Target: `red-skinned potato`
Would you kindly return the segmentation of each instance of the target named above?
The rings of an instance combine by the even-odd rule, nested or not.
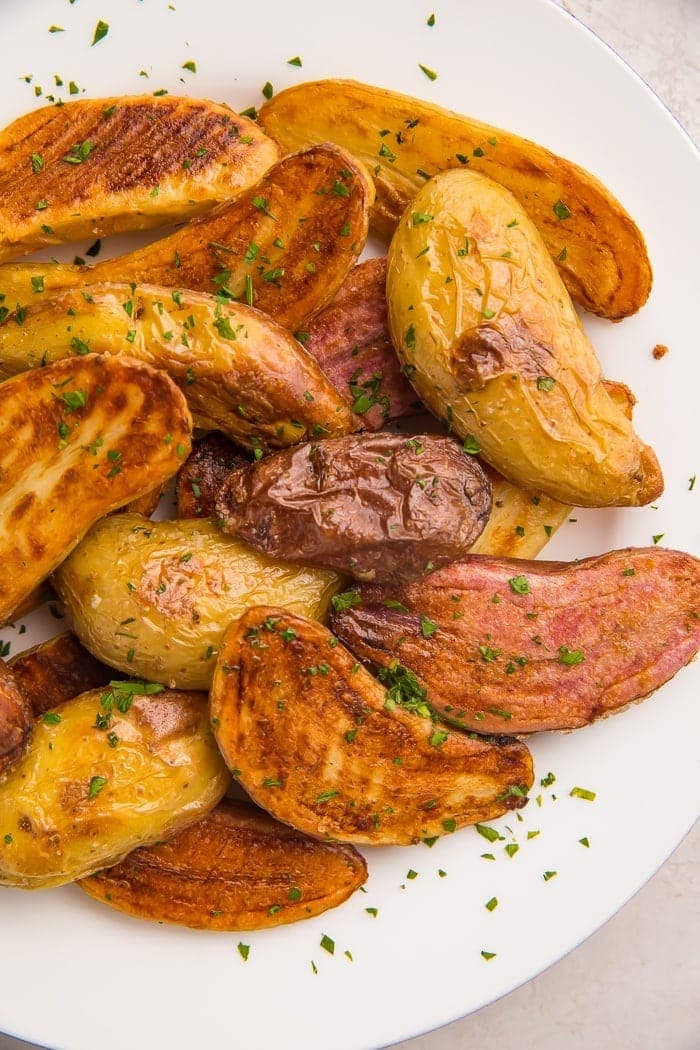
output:
[[[657,548],[631,548],[572,563],[526,561],[470,556],[408,587],[385,590],[362,585],[350,600],[338,595],[332,628],[357,656],[374,667],[389,667],[396,659],[418,676],[437,712],[457,725],[481,732],[517,733],[577,728],[649,695],[692,659],[700,645],[700,562],[688,554]]]
[[[210,695],[210,711],[216,738],[229,769],[255,801],[278,819],[316,838],[373,844],[407,844],[455,830],[464,825],[491,819],[524,804],[533,778],[531,756],[523,744],[477,737],[433,723],[424,693],[409,672],[394,674],[384,689],[322,625],[273,607],[251,608],[228,629],[218,660]]]
[[[218,490],[232,472],[250,465],[250,457],[222,433],[212,432],[194,443],[192,452],[178,473],[176,488],[177,518],[190,518],[209,517],[215,513],[215,502]]]

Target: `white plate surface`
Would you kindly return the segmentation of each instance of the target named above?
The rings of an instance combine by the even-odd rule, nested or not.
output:
[[[371,875],[366,889],[339,909],[297,926],[242,936],[252,947],[247,964],[239,958],[236,935],[198,933],[133,921],[91,901],[73,887],[33,894],[8,889],[0,892],[0,1030],[55,1047],[86,1050],[246,1046],[247,1050],[281,1047],[323,1050],[382,1046],[433,1028],[487,1004],[543,970],[599,927],[645,882],[684,835],[697,815],[700,664],[694,664],[642,706],[574,734],[540,736],[531,742],[539,778],[554,770],[558,780],[516,818],[496,822],[505,840],[492,846],[470,828],[427,847],[367,851]],[[591,169],[618,195],[645,232],[655,273],[654,293],[641,313],[619,325],[585,318],[609,376],[629,382],[638,396],[637,428],[659,451],[667,488],[656,509],[577,512],[547,548],[551,557],[581,557],[665,534],[660,543],[698,553],[700,482],[689,492],[689,478],[700,472],[700,358],[694,314],[698,296],[697,247],[700,237],[697,159],[691,144],[660,102],[612,52],[548,0],[435,0],[436,26],[426,27],[431,0],[267,0],[267,4],[224,0],[83,0],[4,0],[0,14],[3,61],[0,70],[0,126],[35,106],[34,84],[65,98],[70,79],[90,96],[167,90],[227,101],[238,108],[261,102],[261,86],[269,79],[277,88],[321,76],[350,76],[424,97],[533,138]],[[56,631],[56,622],[35,613],[22,639],[11,628],[0,632],[14,652]],[[574,784],[597,791],[594,804],[568,796]],[[107,38],[89,47],[98,17],[111,25]],[[337,942],[333,958],[318,946],[324,932]],[[671,348],[662,362],[650,356],[657,341]],[[432,83],[418,69],[419,61],[439,72]],[[513,840],[522,847],[511,860],[503,848]],[[190,58],[198,63],[196,76],[180,68]],[[494,895],[500,904],[492,913],[483,906]],[[53,74],[60,74],[67,87],[53,88]],[[285,64],[298,53],[303,69]],[[484,962],[482,948],[497,954]],[[52,23],[67,31],[49,34]]]

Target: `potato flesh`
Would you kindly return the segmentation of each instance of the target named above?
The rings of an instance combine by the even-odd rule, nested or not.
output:
[[[4,622],[83,537],[96,520],[172,477],[190,450],[191,419],[182,394],[165,374],[130,358],[110,358],[90,354],[17,376],[0,384],[0,549],[4,570],[0,577],[0,622]]]
[[[63,241],[156,227],[189,218],[251,186],[278,157],[278,148],[254,123],[225,106],[201,99],[143,96],[77,100],[59,106],[47,106],[18,118],[0,133],[0,262]],[[65,162],[78,143],[91,145],[90,153],[79,163]],[[36,156],[42,161],[37,171]]]
[[[351,846],[318,842],[287,828],[248,802],[223,800],[208,816],[163,844],[137,850],[115,867],[101,871],[78,884],[88,895],[134,917],[210,930],[248,930],[269,928],[309,918],[344,902],[368,877],[364,860]]]
[[[135,697],[126,715],[113,708],[109,729],[118,739],[115,747],[109,746],[107,731],[95,728],[96,715],[106,713],[101,701],[104,691],[95,689],[61,706],[56,724],[36,723],[31,748],[0,787],[0,884],[30,889],[67,883],[119,861],[138,846],[153,844],[193,823],[212,809],[223,795],[230,780],[209,730],[205,696],[171,692]]]
[[[283,447],[319,434],[344,434],[357,427],[354,417],[311,357],[290,334],[257,311],[236,303],[218,304],[211,295],[146,285],[134,288],[126,284],[92,286],[86,296],[77,290],[65,292],[29,305],[21,326],[9,319],[0,326],[0,368],[8,376],[88,350],[113,355],[128,355],[167,372],[184,392],[198,429],[219,429],[246,448]]]
[[[607,391],[594,350],[535,227],[510,192],[474,172],[451,171],[434,178],[420,192],[400,222],[389,251],[387,287],[390,329],[397,352],[424,402],[460,436],[475,435],[487,462],[512,482],[532,491],[540,489],[552,499],[581,506],[640,505],[656,498],[664,486],[654,453],[638,439],[627,417]],[[414,221],[413,215],[432,216],[428,221]]]
[[[392,235],[404,209],[424,185],[425,179],[446,169],[466,167],[490,177],[513,193],[539,230],[571,296],[589,310],[615,320],[637,311],[647,300],[653,278],[643,236],[623,207],[593,175],[533,142],[415,98],[348,80],[323,80],[299,85],[278,93],[260,110],[260,123],[285,150],[301,149],[317,142],[336,141],[365,164],[374,175],[377,197],[372,219],[374,226],[387,237]]]
[[[218,652],[226,628],[251,605],[273,601],[313,617],[322,618],[341,581],[335,573],[275,561],[252,550],[243,543],[223,536],[211,522],[194,520],[150,522],[136,515],[122,514],[100,521],[56,574],[55,583],[81,641],[98,659],[124,672],[180,688],[208,689]]]

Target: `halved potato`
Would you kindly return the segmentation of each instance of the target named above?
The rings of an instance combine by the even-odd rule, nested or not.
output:
[[[69,356],[95,352],[133,357],[167,372],[185,394],[197,428],[220,430],[247,448],[282,447],[319,434],[344,434],[357,427],[358,422],[312,358],[287,331],[256,310],[233,302],[218,303],[212,295],[147,285],[92,285],[88,291],[69,290],[28,306],[20,326],[10,317],[0,324],[0,370],[9,375]]]
[[[34,717],[38,718],[46,712],[85,692],[106,685],[114,675],[113,669],[106,667],[84,648],[76,636],[70,632],[64,632],[13,657],[8,664],[14,679],[29,702]]]
[[[222,434],[211,432],[194,443],[192,452],[178,473],[176,489],[178,518],[197,518],[213,516],[215,512],[215,501],[219,490],[229,474],[248,465],[251,459]]]
[[[114,683],[109,691],[94,690],[63,704],[52,720],[46,717],[35,725],[31,747],[0,788],[0,884],[30,889],[58,885],[84,877],[101,868],[117,863],[138,846],[150,845],[180,831],[209,812],[223,796],[230,779],[211,734],[207,718],[206,698],[200,694],[166,691],[154,694],[152,687],[134,683]]]
[[[430,720],[425,692],[405,670],[396,667],[387,692],[323,626],[279,608],[251,608],[226,632],[210,692],[212,726],[226,763],[248,793],[274,816],[313,837],[372,844],[407,844],[455,830],[464,825],[493,818],[524,804],[533,777],[531,755],[517,740],[504,743],[444,728]]]
[[[348,845],[317,842],[277,822],[248,802],[224,800],[207,816],[167,842],[134,851],[119,864],[78,883],[88,895],[134,917],[210,930],[250,930],[268,928],[312,917],[344,902],[367,878],[366,863],[357,851]]]
[[[0,384],[0,551],[4,571],[0,575],[0,622],[5,622],[33,589],[64,559],[96,520],[171,477],[190,450],[191,419],[183,396],[167,375],[133,359],[87,355],[17,376]]]
[[[491,513],[483,531],[468,553],[519,558],[534,558],[540,553],[560,526],[565,522],[571,511],[571,507],[552,499],[540,492],[531,492],[509,482],[497,472],[487,468],[486,472],[491,482],[492,498]]]
[[[227,106],[202,99],[143,96],[77,100],[60,106],[47,106],[20,117],[0,133],[0,261],[68,240],[155,227],[186,219],[254,184],[279,156],[278,148],[252,121],[231,111]]]
[[[348,154],[333,145],[323,145],[289,157],[276,164],[259,183],[230,202],[221,205],[162,240],[90,268],[52,264],[11,264],[0,268],[0,289],[6,311],[34,300],[35,295],[94,283],[131,282],[217,293],[249,303],[293,331],[332,299],[365,244],[374,189],[365,169]]]
[[[401,219],[388,255],[387,293],[391,336],[408,376],[424,402],[460,436],[475,435],[485,460],[512,482],[530,490],[541,490],[552,499],[581,506],[640,505],[657,498],[664,486],[655,453],[639,440],[627,416],[605,386],[597,357],[538,232],[513,195],[489,179],[470,171],[449,171],[430,180]]]
[[[398,659],[418,677],[440,715],[470,731],[517,733],[577,728],[650,694],[693,658],[700,647],[700,561],[688,554],[658,548],[621,550],[571,563],[471,557],[455,563],[414,584],[385,590],[362,585],[354,594],[352,608],[345,603],[333,616],[333,628],[345,644],[371,666],[388,668]]]
[[[97,658],[122,671],[181,688],[208,689],[217,655],[226,628],[250,605],[274,602],[313,617],[323,618],[341,580],[335,573],[274,560],[223,534],[208,520],[148,521],[135,514],[120,514],[99,521],[55,575],[55,586],[70,614],[78,637]]]
[[[260,123],[288,152],[332,139],[366,164],[374,176],[377,195],[372,224],[389,237],[406,207],[430,177],[449,168],[464,168],[485,174],[512,192],[540,232],[571,296],[587,309],[614,320],[635,312],[647,301],[653,277],[643,236],[625,209],[598,179],[577,165],[528,140],[410,96],[348,80],[323,80],[297,85],[277,94],[260,110]]]

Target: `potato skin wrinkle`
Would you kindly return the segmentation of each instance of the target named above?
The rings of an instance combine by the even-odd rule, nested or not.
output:
[[[260,124],[286,150],[299,149],[332,138],[367,165],[374,176],[377,196],[372,218],[373,227],[389,238],[393,233],[402,213],[424,184],[426,178],[449,169],[469,169],[489,177],[513,193],[539,231],[572,298],[588,310],[614,320],[636,312],[647,301],[653,276],[643,236],[629,214],[599,180],[577,165],[528,140],[409,96],[349,80],[323,80],[296,85],[275,95],[260,111]]]
[[[143,96],[72,101],[60,106],[47,106],[22,116],[0,132],[0,262],[63,241],[156,227],[188,218],[231,198],[257,181],[279,155],[278,147],[251,120],[233,113],[228,107],[201,99]],[[65,160],[87,143],[90,151],[75,164]],[[37,208],[38,201],[46,201],[46,208]]]
[[[106,282],[132,282],[220,294],[249,302],[293,333],[333,298],[365,244],[374,189],[367,173],[349,154],[328,143],[285,158],[271,168],[261,181],[229,203],[224,203],[170,235],[140,249],[89,267],[29,263],[0,266],[0,294],[5,294],[8,304],[35,302],[31,278],[41,274],[46,292]]]
[[[0,884],[28,889],[62,885],[119,861],[137,847],[154,843],[178,832],[203,816],[222,798],[230,780],[210,732],[205,695],[167,691],[152,695],[135,695],[126,714],[112,707],[109,731],[117,735],[117,746],[110,746],[106,730],[95,728],[96,714],[105,714],[102,689],[84,693],[61,707],[59,723],[37,722],[30,749],[0,787],[0,826],[13,837],[10,842],[0,836]]]
[[[202,929],[226,931],[265,929],[309,918],[341,904],[368,878],[364,858],[350,845],[317,842],[278,822],[250,803],[225,799],[204,818],[165,843],[136,850],[117,865],[78,882],[81,889],[95,899],[134,917]]]
[[[525,746],[518,741],[497,742],[436,726],[430,718],[387,704],[387,692],[332,636],[323,626],[279,608],[251,608],[229,628],[220,653],[210,693],[210,708],[216,739],[230,770],[256,802],[278,819],[315,838],[372,844],[409,844],[474,822],[492,819],[523,805],[533,778],[531,757]]]
[[[127,674],[179,688],[208,689],[218,651],[226,628],[250,605],[273,601],[321,619],[341,581],[335,573],[272,560],[239,541],[225,536],[208,520],[148,521],[134,514],[120,514],[100,521],[56,573],[55,584],[81,641],[97,658]]]
[[[289,333],[257,310],[237,303],[220,303],[211,295],[150,285],[107,284],[90,286],[89,292],[69,290],[28,305],[21,325],[16,324],[11,314],[0,327],[0,371],[8,375],[90,351],[116,356],[127,355],[166,372],[185,394],[196,427],[204,430],[219,429],[246,448],[283,447],[320,434],[344,434],[356,429],[359,423],[313,359]]]
[[[359,588],[362,603],[333,615],[332,628],[359,658],[377,669],[397,658],[419,677],[439,715],[465,728],[481,732],[519,733],[578,728],[651,694],[693,658],[700,646],[700,562],[688,554],[657,548],[629,548],[572,563],[468,557],[415,584],[386,592],[366,585]],[[419,627],[424,616],[437,626],[428,638]],[[387,594],[402,607],[387,607]]]
[[[415,578],[466,553],[486,524],[491,508],[490,484],[477,461],[464,453],[459,444],[449,437],[422,433],[409,438],[401,434],[377,433],[314,442],[268,457],[232,474],[222,486],[216,504],[216,513],[224,531],[237,536],[268,555],[337,569],[358,579],[387,581]]]
[[[165,374],[130,358],[110,358],[90,354],[16,376],[0,384],[0,553],[4,570],[0,578],[0,622],[5,622],[28,595],[64,559],[96,520],[148,491],[174,474],[190,450],[191,419],[183,395]]]
[[[654,452],[640,441],[623,409],[605,386],[596,354],[537,231],[512,194],[489,179],[470,171],[449,171],[430,180],[401,219],[389,250],[387,285],[390,331],[400,358],[422,400],[460,436],[475,435],[485,460],[512,482],[526,489],[541,490],[551,499],[580,506],[638,506],[656,499],[664,487]],[[431,221],[415,224],[413,213],[431,214]]]

